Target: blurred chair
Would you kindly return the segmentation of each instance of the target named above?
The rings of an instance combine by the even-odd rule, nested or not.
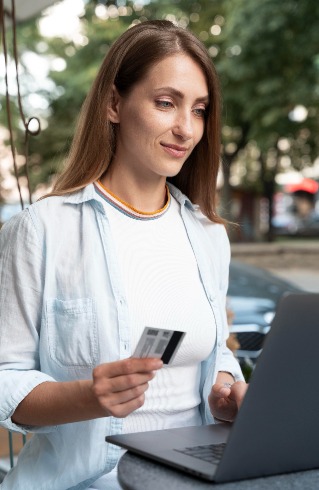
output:
[[[14,456],[13,439],[13,435],[11,431],[8,431],[9,447],[10,469],[11,468],[14,466]],[[24,434],[21,435],[22,439],[22,446],[25,445],[26,441],[26,435]]]
[[[236,335],[237,340],[239,343],[239,347],[236,352],[237,358],[241,361],[245,361],[249,360],[253,365],[256,363],[257,359],[261,352],[266,336],[270,330],[270,326],[262,326],[255,324],[246,324],[242,325],[236,325],[231,327],[231,332]]]
[[[14,466],[15,462],[15,455],[17,455],[25,443],[27,439],[26,435],[23,435],[2,429],[1,430],[1,435],[0,440],[1,444],[0,465],[0,483],[2,482],[8,470]]]
[[[239,362],[246,382],[249,382],[253,370],[258,357],[262,350],[263,343],[267,334],[270,330],[270,326],[262,327],[259,325],[253,324],[233,325],[234,313],[227,303],[226,308],[227,320],[230,332],[227,342],[228,348],[232,351]]]

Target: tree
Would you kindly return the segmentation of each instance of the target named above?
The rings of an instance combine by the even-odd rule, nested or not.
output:
[[[18,27],[18,35],[20,59],[23,65],[23,54],[29,51],[51,60],[65,60],[65,69],[61,71],[51,69],[49,76],[53,83],[49,88],[44,87],[36,92],[48,101],[48,106],[44,112],[40,111],[44,120],[43,129],[39,137],[30,141],[30,168],[31,186],[33,190],[44,182],[49,182],[59,169],[68,150],[73,135],[78,114],[81,106],[97,72],[103,58],[113,41],[132,24],[148,18],[162,18],[167,7],[165,3],[153,3],[143,6],[131,1],[120,2],[118,8],[113,2],[97,5],[96,1],[90,1],[86,5],[84,14],[81,18],[81,32],[72,39],[42,37],[34,21],[29,21]],[[177,3],[170,6],[170,10],[179,20],[184,15]],[[24,71],[22,77],[30,87],[34,86],[31,75]],[[29,92],[26,88],[23,102],[27,104]],[[16,141],[23,141],[21,134]],[[15,127],[19,126],[15,118]]]
[[[318,129],[319,95],[318,87],[319,77],[319,58],[317,52],[319,41],[319,4],[308,0],[299,1],[295,0],[228,0],[225,5],[226,11],[226,24],[224,32],[223,56],[218,62],[224,93],[228,146],[234,151],[224,151],[229,164],[238,156],[238,149],[242,150],[251,141],[255,141],[259,149],[258,161],[260,170],[256,186],[269,201],[271,218],[272,199],[275,188],[275,175],[281,168],[283,156],[290,159],[292,165],[298,170],[310,164],[313,158],[318,155],[319,146]],[[298,107],[302,109],[306,118],[298,120]]]
[[[319,3],[308,0],[199,0],[155,0],[144,6],[132,1],[106,2],[97,6],[95,0],[87,3],[85,13],[81,18],[82,31],[79,39],[43,38],[35,28],[34,20],[19,27],[19,54],[29,50],[51,59],[63,59],[66,65],[63,71],[51,70],[50,77],[54,83],[51,88],[38,91],[49,103],[44,115],[47,124],[40,136],[32,140],[30,148],[32,187],[49,180],[57,172],[71,141],[78,112],[104,55],[115,38],[133,23],[152,18],[166,18],[176,21],[195,32],[206,45],[220,75],[223,97],[223,157],[225,178],[224,199],[229,204],[231,194],[228,179],[235,164],[245,168],[240,184],[248,190],[267,196],[271,207],[272,197],[275,186],[275,175],[285,165],[291,165],[299,169],[311,164],[312,159],[318,154],[318,85],[319,57],[315,49],[319,44]],[[308,116],[303,120],[298,120],[298,106]],[[32,91],[31,77],[26,80]]]

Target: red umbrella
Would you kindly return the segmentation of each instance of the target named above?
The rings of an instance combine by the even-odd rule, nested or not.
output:
[[[319,187],[319,184],[315,180],[307,178],[304,179],[298,183],[290,184],[286,185],[285,188],[286,192],[291,193],[293,193],[299,191],[304,191],[309,193],[314,194],[318,191]]]

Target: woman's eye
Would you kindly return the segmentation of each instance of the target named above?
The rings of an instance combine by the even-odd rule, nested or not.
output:
[[[195,108],[193,111],[196,116],[204,118],[206,114],[206,109],[204,108]]]
[[[155,102],[158,107],[165,108],[169,108],[173,106],[172,102],[165,100],[159,100]]]

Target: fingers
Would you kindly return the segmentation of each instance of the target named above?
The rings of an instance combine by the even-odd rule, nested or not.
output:
[[[133,411],[139,408],[144,404],[145,398],[145,393],[148,388],[148,383],[143,384],[145,385],[141,385],[132,389],[120,392],[114,393],[109,393],[103,396],[99,397],[100,404],[104,409],[107,414],[113,416],[120,418],[124,417],[128,415]]]
[[[148,372],[159,369],[163,366],[163,362],[159,359],[149,358],[129,358],[123,360],[110,363],[102,364],[95,368],[93,374],[98,375],[107,375],[109,378],[123,375],[127,375],[139,372]]]
[[[133,389],[133,388],[146,383],[155,377],[155,373],[152,371],[144,373],[138,373],[126,375],[122,375],[114,377],[109,378],[106,374],[102,374],[96,375],[94,372],[93,377],[95,385],[94,389],[97,396],[102,396],[105,392],[109,391],[113,393],[121,392],[127,390]]]
[[[217,398],[229,398],[237,402],[239,406],[241,404],[247,390],[248,384],[242,381],[238,381],[231,385],[228,383],[218,383],[214,384],[212,388],[211,395]]]
[[[124,417],[130,413],[143,405],[145,398],[145,392],[148,388],[148,383],[155,377],[155,371],[161,368],[163,364],[162,360],[149,358],[145,359],[130,358],[124,360],[103,364],[96,367],[93,371],[93,380],[92,391],[100,406],[103,410],[105,415],[110,415],[118,417]]]
[[[231,388],[230,398],[231,398],[236,401],[238,408],[240,408],[248,387],[248,384],[243,381],[239,381],[235,383],[234,383]]]
[[[148,382],[155,376],[155,371],[164,365],[162,361],[158,359],[135,359],[131,358],[111,363],[101,364],[93,370],[94,393],[98,396],[102,396],[106,393],[115,393],[130,389]]]
[[[243,400],[245,394],[247,389],[247,383],[239,381],[234,383],[230,385],[222,383],[217,383],[213,386],[210,394],[208,399],[212,414],[216,419],[220,420],[229,421],[233,421]]]
[[[215,383],[212,388],[211,395],[217,398],[225,398],[229,396],[231,392],[231,387],[223,383]]]

